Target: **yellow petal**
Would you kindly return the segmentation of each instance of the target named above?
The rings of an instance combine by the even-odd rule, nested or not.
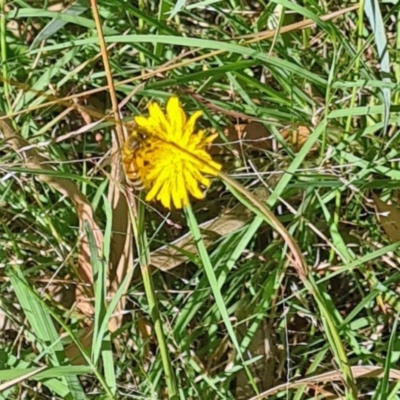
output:
[[[150,103],[148,107],[149,111],[149,119],[153,120],[153,124],[157,126],[157,131],[161,131],[164,132],[168,130],[168,123],[166,118],[160,107],[157,103]]]
[[[188,167],[187,169],[191,174],[193,178],[192,178],[196,183],[198,182],[202,184],[204,186],[209,187],[211,182],[210,181],[209,179],[204,177],[199,171],[198,169],[193,167],[191,168]]]
[[[199,170],[200,170],[204,173],[216,176],[218,175],[218,171],[220,171],[222,167],[222,165],[212,160],[208,153],[204,152],[206,151],[200,151],[202,152],[197,152],[195,153],[196,159],[197,162],[195,163]]]
[[[177,171],[175,178],[174,186],[172,189],[172,196],[174,204],[174,205],[177,209],[181,209],[182,207],[188,203],[188,196],[183,175],[183,171]]]
[[[149,198],[150,200],[154,198],[158,194],[162,187],[168,179],[168,172],[169,171],[165,170],[158,174],[158,175],[154,181],[151,189],[147,195],[146,200]],[[153,179],[147,178],[151,181]]]
[[[193,134],[195,125],[198,118],[200,118],[202,116],[203,112],[199,110],[199,111],[194,112],[190,117],[183,129],[184,133],[183,134],[183,141],[187,142],[192,134]]]
[[[178,97],[174,97],[169,98],[166,109],[168,122],[169,120],[170,129],[169,133],[171,137],[170,140],[175,141],[179,139],[180,140],[183,132],[183,128],[186,123],[186,116],[180,104]]]
[[[161,202],[165,208],[170,209],[171,209],[171,186],[169,181],[168,180],[164,182],[164,184],[161,189],[157,196],[157,200],[161,201]]]
[[[181,209],[182,207],[182,200],[180,194],[173,190],[172,189],[172,194],[171,192],[172,197],[172,201],[176,209]]]
[[[219,135],[218,133],[214,134],[213,134],[206,137],[205,142],[206,143],[208,144],[214,141]]]
[[[145,200],[148,202],[149,202],[154,199],[156,194],[157,194],[157,191],[154,191],[153,188],[146,194]]]
[[[186,186],[189,191],[194,197],[198,199],[202,199],[203,198],[203,194],[199,187],[199,186],[196,180],[188,170],[185,170],[184,174],[185,178]]]
[[[151,120],[142,116],[136,116],[134,119],[134,120],[136,124],[139,129],[147,131],[151,133],[151,131],[153,127]]]

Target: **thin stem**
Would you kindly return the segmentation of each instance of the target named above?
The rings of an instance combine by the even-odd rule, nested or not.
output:
[[[91,6],[93,15],[95,22],[103,61],[111,100],[113,112],[116,123],[116,129],[119,147],[121,147],[125,140],[123,132],[116,93],[110,65],[108,55],[108,53],[105,41],[100,18],[98,11],[97,4],[96,0],[91,0]]]
[[[7,54],[6,31],[6,27],[5,4],[5,0],[0,0],[0,49],[1,49],[0,53],[2,69],[3,84],[4,90],[4,96],[6,100],[8,111],[11,111],[12,108],[11,105],[8,74],[7,61]]]
[[[168,390],[168,398],[171,400],[177,400],[178,398],[176,379],[172,369],[172,364],[170,359],[167,345],[162,325],[162,322],[155,293],[151,270],[149,263],[148,245],[144,227],[143,225],[145,209],[142,202],[138,202],[139,206],[138,213],[138,218],[136,218],[131,207],[129,207],[131,220],[134,234],[136,240],[143,281],[146,296],[149,306],[151,318],[152,318],[159,348],[167,386]]]

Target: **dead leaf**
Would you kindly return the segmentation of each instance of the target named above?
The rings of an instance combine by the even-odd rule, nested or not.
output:
[[[66,346],[65,351],[66,356],[70,361],[72,365],[87,365],[85,358],[82,356],[81,352],[75,344],[76,343],[71,343],[70,345]],[[90,355],[90,348],[92,343],[93,337],[93,327],[89,326],[82,331],[79,337],[79,340],[82,346],[87,350]]]
[[[249,365],[251,373],[255,379],[259,391],[264,391],[270,388],[274,382],[274,374],[269,373],[276,370],[276,362],[275,353],[276,345],[273,339],[273,330],[265,318],[260,324],[252,337],[251,341],[246,350],[246,358],[250,359],[261,356],[256,362]],[[235,400],[243,400],[254,394],[254,390],[249,382],[246,372],[242,368],[236,376],[236,391]],[[238,338],[243,339],[246,335],[249,323],[241,324],[238,324]],[[247,319],[243,312],[242,315],[238,315],[238,320],[241,321]]]
[[[224,134],[227,138],[229,142],[233,143],[233,145],[239,149],[244,146],[253,148],[259,150],[272,150],[272,141],[273,137],[262,123],[258,122],[251,122],[247,124],[242,124],[232,125],[228,127],[224,130]]]
[[[133,267],[133,240],[130,213],[126,195],[121,191],[120,184],[124,179],[121,162],[114,162],[111,166],[111,177],[108,196],[112,209],[113,220],[112,221],[112,230],[110,254],[110,286],[107,291],[110,297],[114,295],[121,285],[125,277]],[[122,297],[114,313],[114,317],[109,320],[109,328],[111,332],[115,332],[121,326],[123,313],[126,302],[126,298]],[[113,139],[113,152],[118,152],[117,140]]]
[[[395,204],[387,204],[380,200],[378,196],[372,193],[372,197],[374,201],[376,210],[376,214],[379,222],[382,227],[388,238],[392,242],[396,242],[400,241],[400,211]]]
[[[245,124],[238,124],[229,126],[224,129],[224,134],[233,150],[239,153],[245,149],[271,151],[273,148],[273,144],[274,138],[262,123],[256,121]],[[283,129],[280,132],[283,138],[290,147],[295,151],[299,151],[307,140],[311,133],[311,129],[307,126],[293,126]],[[224,142],[220,140],[216,142],[217,146],[211,146],[211,152],[214,155],[219,155],[227,153],[226,147]],[[318,146],[316,144],[311,150],[311,152],[318,150]],[[282,147],[278,142],[278,148]]]
[[[228,233],[238,230],[248,222],[253,214],[246,212],[248,210],[241,203],[232,209],[227,211],[220,216],[212,220],[206,222],[200,225],[202,233],[202,238],[206,247],[214,243],[217,238],[224,236]],[[194,257],[197,253],[197,246],[193,241],[190,232],[175,241],[151,253],[150,261],[153,266],[164,271],[172,269],[187,261],[188,257],[185,253],[191,253]],[[264,202],[268,197],[268,190],[262,187],[253,192],[255,196]]]
[[[311,133],[310,127],[305,126],[291,126],[293,127],[283,129],[280,133],[285,140],[288,145],[296,152],[300,151],[303,145],[304,145]],[[310,152],[318,151],[318,146],[314,145]]]

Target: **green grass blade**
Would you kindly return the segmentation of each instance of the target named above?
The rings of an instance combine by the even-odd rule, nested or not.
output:
[[[8,269],[7,273],[24,312],[38,340],[38,346],[42,352],[48,356],[50,363],[54,366],[60,366],[64,359],[63,347],[60,342],[59,337],[46,307],[43,307],[43,302],[38,300],[38,296],[32,294],[33,290],[25,279],[17,264]],[[77,377],[66,377],[62,379],[66,384],[70,392],[74,399],[87,399]]]
[[[385,29],[385,27],[380,9],[379,1],[375,0],[365,0],[365,4],[364,11],[371,25],[375,40],[378,52],[378,56],[382,77],[382,81],[391,83],[390,74],[390,62],[388,46]],[[382,88],[384,104],[384,132],[387,132],[390,111],[391,99],[391,90],[387,87]],[[387,149],[392,141],[390,140],[387,144]]]
[[[214,297],[220,313],[228,332],[230,338],[237,352],[239,358],[243,364],[251,384],[256,393],[259,393],[253,377],[250,371],[245,364],[242,352],[229,317],[228,311],[221,293],[215,273],[205,246],[202,240],[200,230],[193,212],[190,206],[186,206],[185,211],[188,224],[199,252],[199,256],[203,265],[204,271],[207,277]]]

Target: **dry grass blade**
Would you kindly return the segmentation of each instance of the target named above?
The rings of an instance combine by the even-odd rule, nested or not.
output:
[[[119,113],[119,109],[112,76],[108,55],[107,49],[104,38],[100,17],[98,12],[96,0],[91,0],[91,6],[96,26],[103,61],[107,79],[108,87],[112,104],[113,111],[116,122],[116,130],[119,143],[120,148],[125,139],[123,135],[121,121]]]
[[[219,171],[220,178],[233,189],[241,194],[249,203],[256,210],[263,214],[263,215],[271,226],[279,233],[292,253],[292,263],[300,279],[307,284],[307,280],[308,268],[301,251],[297,243],[282,224],[268,207],[254,195],[245,189],[237,182],[224,173]]]
[[[129,269],[133,267],[133,239],[129,214],[129,206],[126,198],[117,185],[114,180],[120,178],[121,171],[119,165],[113,165],[111,175],[113,179],[111,180],[108,198],[111,204],[113,212],[113,220],[112,227],[113,231],[111,240],[112,245],[110,253],[110,271],[109,278],[111,286],[107,290],[111,297],[117,290],[121,284]],[[122,314],[119,312],[124,309],[126,300],[123,296],[116,310],[116,317],[110,320],[109,328],[112,333],[119,328],[122,320]]]
[[[11,380],[7,382],[2,383],[0,386],[0,393],[10,388],[15,385],[31,378],[42,372],[48,368],[48,366],[45,366],[38,368],[17,378]]]
[[[331,382],[342,382],[342,373],[338,371],[333,371],[322,374],[279,385],[264,392],[256,396],[250,398],[247,400],[258,400],[265,399],[281,391],[296,388],[303,385],[318,385]],[[384,370],[382,367],[374,366],[351,366],[352,373],[355,379],[368,378],[382,378],[384,375]],[[391,369],[389,373],[389,379],[394,380],[400,380],[400,370]]]
[[[126,196],[122,194],[120,187],[118,185],[119,182],[125,182],[125,178],[119,160],[118,156],[118,161],[111,164],[111,180],[109,188],[108,196],[112,209],[112,214],[113,218],[112,225],[112,237],[110,253],[110,268],[108,292],[110,296],[114,295],[120,286],[129,269],[133,267],[133,255],[132,232],[130,221],[129,207]],[[91,6],[96,26],[98,36],[110,94],[114,116],[116,120],[116,135],[113,136],[113,143],[112,150],[113,154],[119,154],[119,150],[126,139],[121,122],[118,104],[113,81],[109,60],[102,29],[100,18],[95,0],[91,0]],[[121,297],[121,301],[116,310],[116,317],[109,320],[109,328],[112,333],[120,327],[122,320],[122,314],[120,311],[125,308],[125,297]]]
[[[306,20],[298,22],[279,28],[279,33],[282,34],[295,31],[305,29],[314,26],[315,22],[310,19],[306,19]],[[276,29],[259,32],[254,34],[246,35],[238,37],[238,39],[251,39],[246,42],[248,43],[253,43],[257,42],[261,40],[270,39],[274,37],[276,33]],[[319,17],[321,21],[328,21],[336,18],[347,13],[359,9],[359,4],[351,6]]]

